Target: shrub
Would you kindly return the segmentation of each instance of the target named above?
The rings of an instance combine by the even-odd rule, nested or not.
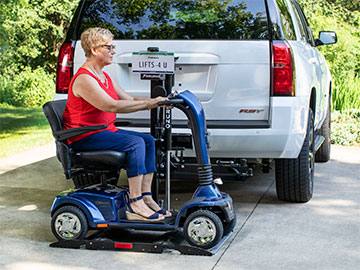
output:
[[[15,106],[30,107],[35,107],[40,106],[49,100],[53,98],[54,81],[52,77],[48,74],[40,67],[32,71],[30,67],[26,67],[24,70],[17,74],[12,77],[9,76],[1,78],[0,83],[0,102],[4,102]]]
[[[336,111],[332,113],[331,141],[333,144],[346,145],[360,145],[360,110],[348,110],[350,111],[342,112]]]
[[[343,78],[337,78],[336,83],[336,87],[334,87],[332,95],[333,104],[332,105],[333,109],[337,111],[341,111],[348,110],[352,108],[360,109],[360,78],[351,76],[352,75],[348,75]]]

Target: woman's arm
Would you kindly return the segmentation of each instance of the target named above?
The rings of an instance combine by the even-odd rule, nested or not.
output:
[[[163,97],[160,97],[152,99],[142,100],[135,100],[130,96],[120,96],[123,97],[127,97],[127,99],[115,100],[112,98],[99,86],[97,81],[93,78],[89,76],[85,75],[79,75],[77,79],[75,80],[72,88],[75,96],[81,97],[89,103],[100,110],[108,112],[127,113],[156,108],[159,102],[167,99]]]

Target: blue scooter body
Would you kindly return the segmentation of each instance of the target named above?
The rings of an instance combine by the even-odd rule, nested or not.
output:
[[[192,209],[214,209],[223,213],[224,223],[230,223],[234,218],[233,204],[231,197],[227,194],[219,191],[218,187],[213,183],[210,159],[208,153],[208,142],[204,110],[196,96],[187,90],[178,94],[174,98],[183,100],[182,104],[173,105],[185,113],[190,120],[197,160],[199,165],[199,185],[190,200],[184,203],[178,211],[176,218],[170,223],[162,223],[154,224],[141,222],[127,221],[126,216],[127,188],[112,187],[111,189],[97,185],[58,195],[55,199],[51,208],[51,216],[63,205],[75,205],[81,209],[85,214],[90,228],[95,228],[99,224],[107,224],[111,227],[116,227],[137,229],[169,231],[181,228],[183,220]]]

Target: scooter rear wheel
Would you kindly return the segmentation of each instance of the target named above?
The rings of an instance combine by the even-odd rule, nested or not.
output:
[[[51,228],[54,235],[59,241],[70,240],[77,240],[84,239],[88,231],[88,227],[87,220],[83,212],[78,208],[74,206],[67,205],[58,209],[54,214],[51,221]]]
[[[207,249],[214,247],[222,238],[224,230],[222,222],[218,216],[214,213],[208,210],[197,210],[189,215],[186,220],[184,224],[183,231],[185,239],[192,245],[202,248]]]

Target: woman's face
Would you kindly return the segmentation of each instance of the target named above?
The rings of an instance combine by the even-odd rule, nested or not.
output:
[[[96,53],[95,55],[98,61],[102,62],[103,66],[111,64],[113,59],[113,55],[115,54],[115,47],[113,44],[113,40],[111,39],[106,42],[95,47]]]

